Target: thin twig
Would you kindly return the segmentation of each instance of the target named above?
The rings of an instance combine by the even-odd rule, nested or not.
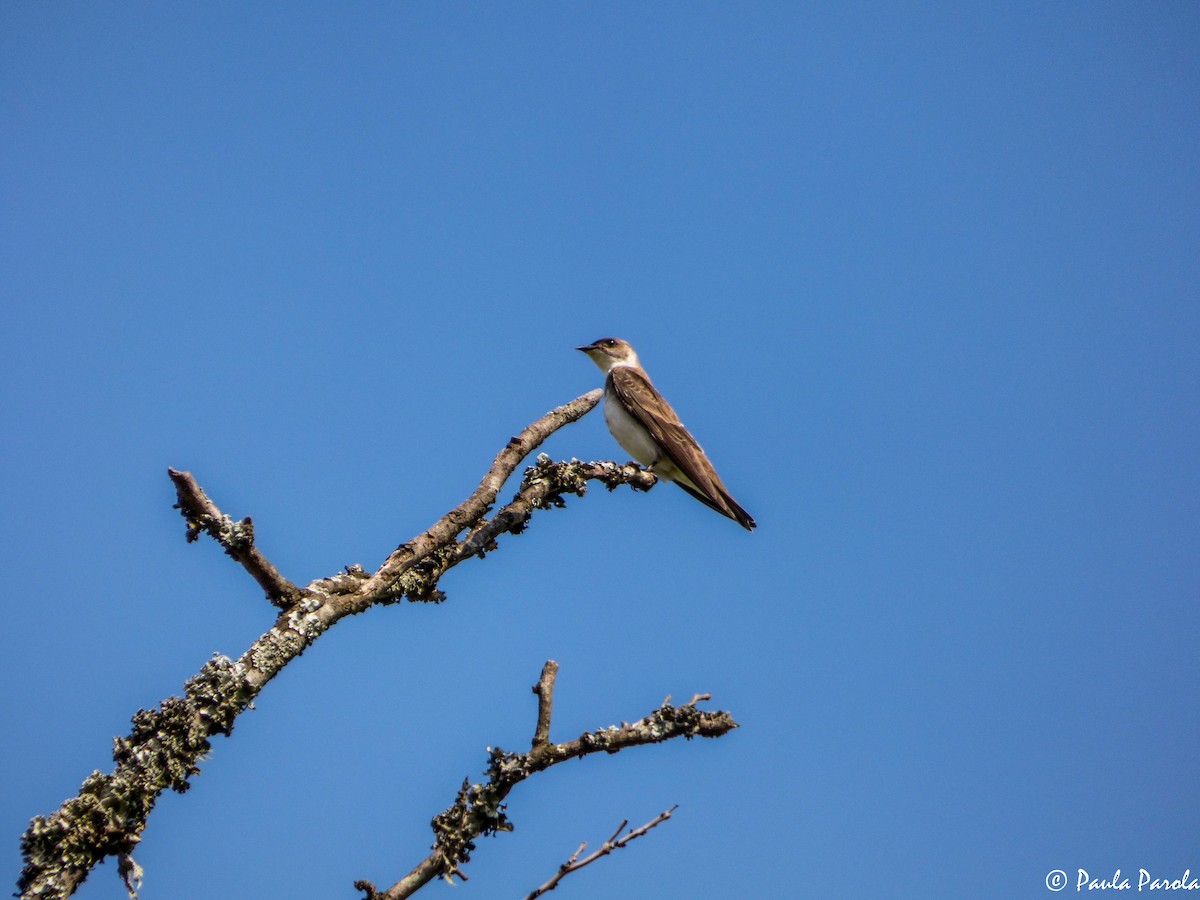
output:
[[[618,849],[625,847],[629,842],[642,836],[655,827],[670,818],[679,805],[675,805],[640,827],[631,831],[623,837],[617,838],[627,826],[629,820],[624,820],[610,838],[605,841],[597,850],[582,859],[578,858],[587,845],[583,843],[549,880],[528,894],[523,900],[532,900],[556,888],[559,882],[567,875],[579,870]]]

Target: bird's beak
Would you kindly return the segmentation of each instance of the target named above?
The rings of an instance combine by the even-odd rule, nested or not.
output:
[[[576,348],[579,351],[587,353],[596,348],[594,343],[592,344],[580,346]]]

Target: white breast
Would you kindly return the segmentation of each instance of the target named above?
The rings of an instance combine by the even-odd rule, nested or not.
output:
[[[623,449],[644,466],[651,466],[656,462],[661,454],[658,446],[649,433],[634,416],[629,413],[611,391],[606,391],[604,401],[604,416],[610,431]]]

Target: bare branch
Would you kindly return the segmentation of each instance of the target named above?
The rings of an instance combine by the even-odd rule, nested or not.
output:
[[[680,737],[718,737],[739,726],[726,711],[700,711],[693,706],[675,707],[665,704],[635,723],[609,726],[562,744],[537,743],[529,753],[507,753],[499,748],[490,748],[486,783],[473,784],[465,780],[453,805],[433,819],[435,838],[432,853],[403,878],[381,893],[368,881],[357,881],[355,887],[365,892],[365,900],[402,900],[436,877],[466,879],[460,868],[470,860],[477,838],[512,830],[504,802],[512,788],[532,775],[563,762],[599,752],[615,753],[629,747],[648,745]],[[542,708],[550,704],[539,702],[539,729]],[[638,830],[644,834],[656,821]]]
[[[631,841],[642,836],[655,827],[670,818],[678,806],[676,805],[661,813],[651,821],[631,831],[623,837],[618,837],[628,824],[627,820],[622,822],[612,836],[603,843],[597,850],[580,860],[579,856],[586,847],[586,842],[577,849],[549,880],[528,894],[523,900],[532,900],[556,888],[559,882],[567,875],[577,871],[617,849],[623,848]]]
[[[201,531],[205,531],[219,543],[230,557],[239,562],[263,589],[272,603],[285,610],[303,594],[298,587],[281,575],[277,568],[266,559],[254,543],[253,521],[248,517],[236,522],[221,512],[200,487],[190,472],[168,468],[168,474],[177,489],[178,502],[176,506],[187,522],[187,541],[195,541]]]
[[[545,457],[528,470],[516,497],[490,520],[485,518],[503,484],[521,462],[553,432],[587,413],[599,402],[602,392],[596,389],[542,416],[509,441],[471,496],[416,537],[401,546],[372,575],[356,565],[300,588],[288,581],[255,547],[251,519],[234,522],[216,507],[189,473],[169,469],[188,528],[189,541],[205,530],[249,572],[281,611],[274,625],[235,660],[215,655],[184,687],[183,697],[169,697],[152,711],[140,710],[133,718],[133,731],[115,742],[113,773],[89,775],[78,793],[49,816],[36,816],[21,839],[25,865],[17,886],[25,898],[67,898],[98,862],[112,854],[125,861],[125,871],[133,872],[132,851],[141,838],[149,812],[164,789],[184,791],[210,749],[209,737],[229,734],[237,717],[274,676],[341,618],[406,597],[411,600],[440,600],[437,579],[456,564],[494,549],[497,535],[522,531],[534,509],[563,505],[565,493],[583,494],[588,480],[599,480],[611,490],[622,483],[645,491],[655,484],[654,476],[632,465],[598,462],[553,463]]]
[[[552,711],[554,686],[558,668],[557,662],[549,659],[545,664],[537,684],[533,686],[532,690],[538,697],[538,709],[536,726],[531,748],[536,748],[541,745],[548,743]]]
[[[524,530],[534,510],[565,506],[564,495],[571,494],[581,496],[586,493],[587,480],[599,480],[611,490],[626,483],[634,490],[648,491],[658,481],[654,475],[632,463],[619,466],[612,462],[554,462],[543,454],[538,456],[536,464],[527,469],[518,493],[490,519],[480,517],[462,541],[436,549],[414,564],[405,567],[392,590],[413,600],[441,602],[445,596],[434,586],[449,569],[474,556],[482,556],[497,548],[496,538],[505,533],[519,534]],[[394,599],[390,590],[380,602]]]
[[[465,501],[445,515],[426,532],[396,549],[373,576],[362,587],[362,594],[372,596],[391,585],[406,569],[478,521],[493,503],[500,489],[519,463],[557,429],[578,419],[595,407],[603,393],[601,389],[596,389],[552,411],[527,427],[518,435],[511,438],[507,446],[498,454],[478,487]]]

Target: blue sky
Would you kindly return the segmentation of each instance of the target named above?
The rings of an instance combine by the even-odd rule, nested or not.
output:
[[[109,757],[131,714],[176,692],[213,652],[236,656],[274,620],[255,585],[210,542],[186,545],[165,467],[188,468],[228,514],[253,516],[263,552],[300,584],[356,562],[369,567],[468,495],[510,433],[601,382],[575,346],[612,333],[627,338],[760,527],[750,535],[667,484],[644,496],[595,490],[444,579],[445,605],[378,609],[340,624],[278,678],[214,751],[189,793],[160,800],[136,856],[147,871],[142,898],[351,896],[358,877],[388,885],[427,853],[430,820],[485,763],[485,747],[524,748],[534,728],[531,686],[547,657],[561,663],[553,737],[564,740],[706,690],[744,726],[720,741],[660,746],[558,768],[520,787],[509,799],[516,832],[481,843],[455,896],[521,897],[577,847],[680,804],[673,821],[560,886],[563,897],[825,897],[1044,897],[1050,870],[1093,875],[1200,872],[1200,713],[1200,251],[1200,9],[1190,2],[954,4],[5,4],[0,10],[3,392],[0,559],[10,583],[0,665],[4,707],[2,819],[11,880],[28,818],[52,810]],[[555,435],[545,448],[555,458],[624,459],[596,413]],[[77,897],[123,897],[112,863],[96,869]]]

